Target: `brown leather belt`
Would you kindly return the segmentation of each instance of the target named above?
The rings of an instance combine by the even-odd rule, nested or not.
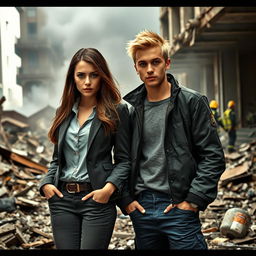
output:
[[[69,183],[64,183],[64,187],[67,191],[69,193],[76,193],[84,191],[91,192],[93,190],[90,183],[79,183],[71,182]]]

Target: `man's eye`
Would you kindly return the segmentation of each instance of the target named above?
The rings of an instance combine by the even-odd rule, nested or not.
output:
[[[161,62],[158,60],[154,60],[153,63],[153,65],[157,65]]]
[[[146,65],[146,63],[142,63],[144,62],[140,63],[139,64],[140,67],[145,67]]]

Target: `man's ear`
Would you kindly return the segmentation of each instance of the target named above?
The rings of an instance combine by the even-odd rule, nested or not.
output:
[[[166,61],[166,69],[169,69],[170,67],[171,61],[169,57]]]
[[[136,69],[136,64],[134,64],[134,67],[138,75],[137,67]]]

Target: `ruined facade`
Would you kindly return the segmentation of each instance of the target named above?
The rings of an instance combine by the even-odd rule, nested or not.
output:
[[[256,37],[256,7],[160,7],[161,34],[171,42],[171,68],[170,72],[174,74],[182,85],[186,86],[199,91],[207,96],[209,100],[216,99],[219,103],[220,112],[222,113],[226,107],[228,101],[233,99],[236,103],[236,109],[238,116],[239,127],[247,127],[249,123],[248,116],[256,112],[256,88],[255,84],[256,76],[254,61],[256,57],[255,39]]]
[[[4,109],[11,109],[14,107],[21,107],[23,102],[22,93],[22,89],[21,85],[17,81],[17,76],[22,63],[20,57],[16,54],[15,49],[15,45],[17,41],[20,36],[20,12],[22,12],[22,8],[8,7],[0,7],[0,98],[4,96],[6,100],[4,107]]]
[[[33,95],[33,89],[41,88],[48,93],[49,98],[52,92],[56,68],[62,64],[55,53],[52,43],[44,32],[44,26],[46,21],[46,17],[43,8],[37,7],[24,7],[24,11],[21,15],[21,36],[16,47],[18,53],[22,60],[22,66],[18,78],[20,84],[22,85],[24,94],[24,105],[32,99]]]

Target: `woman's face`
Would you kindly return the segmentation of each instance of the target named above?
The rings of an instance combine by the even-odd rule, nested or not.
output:
[[[85,61],[81,61],[77,63],[77,64],[74,71],[74,79],[78,90],[81,94],[82,97],[96,98],[97,93],[99,90],[101,86],[100,82],[101,78],[95,66]]]

